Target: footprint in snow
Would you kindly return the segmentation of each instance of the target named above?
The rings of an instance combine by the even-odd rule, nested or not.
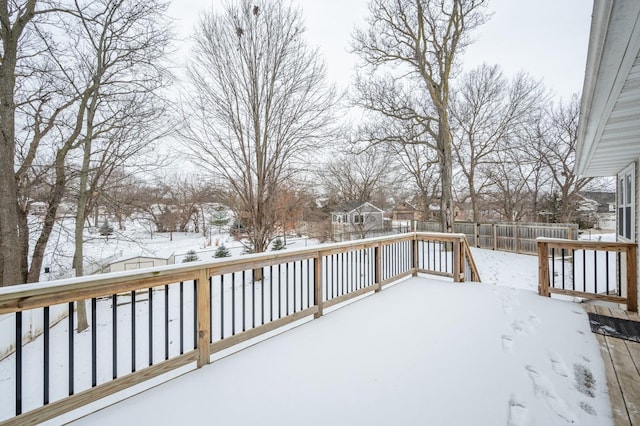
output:
[[[526,322],[517,320],[512,323],[512,328],[515,334],[517,335],[521,335],[525,336],[529,335],[531,331],[531,327]]]
[[[525,426],[528,422],[528,410],[524,403],[519,401],[512,395],[509,401],[508,413],[508,417],[507,426]]]
[[[541,321],[537,315],[529,313],[529,320],[532,322],[530,323],[539,324],[541,323]]]
[[[503,335],[502,338],[502,346],[504,351],[508,353],[511,353],[513,349],[513,337],[508,335]]]
[[[587,396],[594,398],[595,396],[595,391],[596,381],[590,369],[581,364],[574,364],[574,370],[575,386],[578,391]]]
[[[589,404],[583,401],[582,400],[579,404],[580,408],[588,414],[593,415],[591,416],[596,416],[597,414],[596,410]]]
[[[549,353],[549,357],[552,364],[552,368],[555,373],[561,376],[565,377],[569,376],[568,370],[564,361],[560,355],[554,352],[550,351]]]
[[[531,365],[525,366],[533,383],[535,396],[544,399],[549,405],[555,414],[569,423],[575,423],[576,419],[575,416],[566,403],[556,392],[551,382],[547,377],[535,370]]]

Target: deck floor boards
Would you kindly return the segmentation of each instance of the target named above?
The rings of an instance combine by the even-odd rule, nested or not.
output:
[[[629,425],[634,426],[640,426],[640,343],[597,334],[597,338],[602,350],[613,413],[615,426]],[[637,314],[628,313],[621,309],[589,304],[584,304],[585,311],[624,319],[638,320]]]

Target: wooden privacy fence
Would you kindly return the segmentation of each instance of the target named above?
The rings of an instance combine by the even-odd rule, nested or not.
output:
[[[537,242],[538,248],[539,282],[538,290],[540,295],[547,296],[554,294],[559,294],[589,299],[604,300],[627,305],[627,310],[637,312],[638,308],[637,293],[637,245],[633,243],[578,241],[539,238]]]
[[[464,222],[454,222],[454,232],[465,234],[470,246],[474,247],[528,254],[537,254],[536,238],[556,238],[572,240],[576,240],[578,236],[578,224],[512,223],[486,223]],[[442,225],[438,222],[417,222],[415,230],[422,231],[439,232]]]
[[[0,367],[10,366],[14,374],[0,378],[0,424],[36,424],[179,368],[198,368],[209,363],[212,354],[306,317],[320,317],[326,309],[367,293],[381,291],[384,286],[404,277],[422,272],[450,277],[456,282],[480,279],[464,236],[460,234],[409,233],[399,235],[207,262],[199,262],[37,284],[0,288],[0,315],[12,317],[1,324],[10,324],[16,337],[15,352],[0,363]],[[22,317],[29,310],[42,311],[44,336],[29,344],[22,344]],[[77,318],[75,306],[78,300],[87,300],[90,328],[82,333],[76,333]],[[61,305],[69,309],[70,315],[54,326],[50,322],[51,308]]]

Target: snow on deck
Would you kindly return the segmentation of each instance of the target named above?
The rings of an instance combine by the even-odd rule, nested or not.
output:
[[[412,278],[315,320],[90,415],[73,424],[79,425],[146,424],[167,425],[171,424],[272,425],[304,424],[309,425],[410,425],[419,424],[442,425],[611,425],[612,419],[603,364],[595,337],[591,334],[585,312],[576,303],[540,297],[533,292],[488,284],[459,284],[424,278]]]

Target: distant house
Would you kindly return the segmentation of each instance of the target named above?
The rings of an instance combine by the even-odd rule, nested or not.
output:
[[[340,206],[335,210],[331,212],[331,221],[334,232],[352,232],[359,233],[363,239],[368,231],[383,229],[384,225],[384,211],[368,202],[350,202]]]
[[[613,192],[597,191],[583,191],[578,194],[579,199],[577,203],[577,211],[580,216],[588,216],[594,227],[609,230],[615,230],[616,218],[616,194]]]
[[[403,202],[394,207],[392,211],[392,220],[395,222],[409,222],[417,220],[422,220],[422,213],[415,207],[409,203]]]

